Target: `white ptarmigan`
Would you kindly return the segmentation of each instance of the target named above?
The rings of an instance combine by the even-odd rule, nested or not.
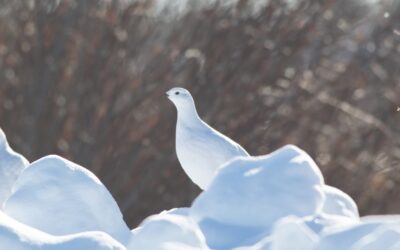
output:
[[[176,151],[178,159],[182,167],[190,179],[202,189],[205,190],[213,179],[219,167],[224,163],[238,156],[249,156],[249,154],[238,144],[226,136],[217,131],[201,120],[197,113],[194,101],[189,91],[183,88],[175,87],[166,92],[169,99],[173,102],[177,109],[176,142]]]

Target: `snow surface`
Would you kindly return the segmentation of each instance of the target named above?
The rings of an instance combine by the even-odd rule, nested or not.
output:
[[[359,214],[357,206],[353,199],[348,195],[342,191],[332,186],[324,185],[323,187],[323,191],[325,195],[325,199],[324,204],[322,209],[324,213],[329,214],[336,215],[340,215],[344,216],[358,220],[359,218]]]
[[[376,216],[374,217],[366,217],[359,223],[338,227],[328,230],[322,234],[318,242],[313,249],[330,250],[344,249],[365,250],[383,250],[394,249],[398,250],[400,245],[400,217],[396,216]]]
[[[323,178],[321,173],[311,158],[295,146],[286,146],[269,155],[257,157],[248,157],[238,158],[222,168],[208,190],[200,194],[194,202],[190,214],[199,221],[205,219],[212,219],[223,223],[240,226],[265,227],[265,225],[272,225],[280,218],[290,215],[305,216],[314,214],[321,208],[324,199],[322,190]],[[288,182],[292,185],[281,185]],[[296,206],[289,206],[296,203]]]
[[[23,156],[13,151],[10,147],[5,136],[4,132],[0,129],[0,210],[2,209],[4,202],[10,195],[15,182],[19,175],[22,171],[29,163]]]
[[[199,227],[191,218],[187,216],[187,213],[175,209],[170,211],[166,211],[159,214],[151,216],[145,220],[140,226],[132,231],[134,236],[131,242],[132,248],[141,249],[175,249],[173,250],[181,249],[207,249],[204,236]],[[154,238],[156,234],[158,238]]]
[[[194,202],[189,214],[198,221],[205,234],[208,244],[213,248],[229,248],[239,244],[238,240],[244,242],[254,236],[270,230],[276,221],[283,217],[291,215],[302,216],[308,216],[317,213],[322,207],[324,196],[322,191],[323,181],[322,175],[315,163],[310,157],[297,147],[288,145],[266,156],[237,158],[221,168],[218,174],[208,189],[199,195]],[[221,231],[225,237],[213,237]],[[243,235],[243,231],[249,232],[249,236]]]
[[[357,206],[349,196],[336,188],[325,185],[320,170],[308,154],[295,146],[289,145],[265,156],[236,158],[221,167],[208,189],[197,197],[191,207],[174,209],[148,217],[135,229],[129,230],[115,201],[100,180],[92,173],[83,167],[57,156],[46,156],[27,166],[28,162],[22,157],[9,149],[5,136],[1,132],[0,168],[15,173],[11,179],[5,174],[0,175],[0,193],[5,196],[4,210],[0,212],[0,249],[11,250],[157,250],[208,250],[212,249],[251,250],[400,250],[400,216],[387,216],[359,217]]]
[[[70,250],[74,249],[89,250],[122,250],[126,248],[107,234],[103,232],[85,232],[77,234],[58,236],[54,236],[23,224],[8,216],[0,211],[0,249],[9,250],[37,250],[41,249],[50,250]]]
[[[25,224],[50,234],[57,235],[61,235],[77,233],[87,231],[102,231],[107,233],[121,242],[126,243],[129,239],[130,235],[130,231],[123,219],[119,208],[110,193],[95,175],[86,169],[76,164],[58,156],[51,155],[42,158],[32,163],[29,167],[24,170],[15,184],[14,191],[4,205],[4,212],[19,221]]]

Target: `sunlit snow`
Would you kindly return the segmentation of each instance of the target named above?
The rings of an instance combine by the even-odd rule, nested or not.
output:
[[[0,212],[0,249],[15,250],[65,250],[69,249],[112,250],[134,249],[145,250],[196,250],[219,249],[254,250],[327,250],[340,249],[365,250],[400,249],[400,216],[387,216],[359,217],[357,206],[351,197],[338,189],[325,184],[320,170],[311,157],[304,151],[293,145],[287,145],[267,155],[254,157],[249,156],[235,158],[222,166],[207,190],[201,193],[189,208],[176,208],[145,218],[138,227],[130,230],[124,221],[119,208],[110,193],[97,177],[87,169],[58,156],[46,156],[30,164],[20,155],[12,151],[9,147],[4,134],[0,130],[0,193],[5,204]]]

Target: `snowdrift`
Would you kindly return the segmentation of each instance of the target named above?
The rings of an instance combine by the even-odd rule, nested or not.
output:
[[[61,157],[52,155],[44,157],[30,164],[24,157],[12,151],[8,144],[4,134],[0,129],[0,249],[15,250],[26,250],[30,249],[53,250],[80,249],[85,250],[122,249],[135,250],[201,250],[216,249],[255,250],[296,250],[303,249],[312,250],[351,249],[380,250],[385,249],[400,250],[400,216],[379,216],[360,218],[356,204],[349,196],[336,188],[325,185],[323,177],[318,167],[309,155],[294,145],[285,146],[265,156],[235,158],[222,166],[207,190],[201,193],[189,208],[177,208],[162,212],[145,219],[140,226],[132,230],[127,227],[120,210],[110,193],[96,176],[88,170]]]
[[[11,193],[12,188],[16,180],[24,168],[29,165],[29,162],[21,155],[13,151],[8,144],[4,133],[0,128],[0,208],[3,207],[4,202]]]
[[[8,216],[0,211],[0,249],[15,250],[38,250],[42,249],[61,250],[83,249],[112,250],[121,250],[126,249],[123,245],[104,232],[84,232],[70,235],[58,236],[51,235],[23,224]]]
[[[109,192],[96,176],[86,169],[58,156],[49,155],[34,162],[25,169],[14,185],[14,189],[12,194],[4,204],[4,212],[18,221],[32,227],[54,235],[63,235],[77,233],[87,231],[102,231],[107,233],[114,238],[124,243],[128,242],[130,235],[130,230],[122,219],[122,215],[115,201]]]

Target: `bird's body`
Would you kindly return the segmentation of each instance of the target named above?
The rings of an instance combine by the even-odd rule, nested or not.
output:
[[[177,118],[176,135],[176,152],[180,163],[182,167],[191,180],[201,188],[206,189],[212,180],[221,165],[230,160],[238,156],[248,156],[249,154],[238,144],[229,138],[217,131],[201,120],[197,113],[193,99],[188,91],[182,88],[174,88],[166,93],[176,107],[178,112]]]

